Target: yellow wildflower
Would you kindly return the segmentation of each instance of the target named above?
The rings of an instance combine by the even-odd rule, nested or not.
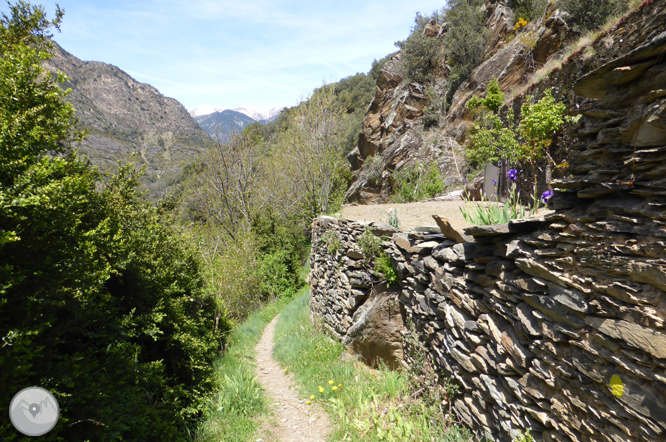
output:
[[[311,395],[310,399],[313,400],[315,399],[315,396],[313,395]]]
[[[333,386],[332,389],[334,391],[335,391],[339,388],[337,386]]]
[[[307,401],[306,402],[307,405],[311,405],[311,401],[309,400]]]
[[[324,388],[320,386],[318,388],[320,393],[323,393],[324,392]]]
[[[329,380],[328,382],[331,386],[332,384],[333,386],[334,382],[333,380]]]

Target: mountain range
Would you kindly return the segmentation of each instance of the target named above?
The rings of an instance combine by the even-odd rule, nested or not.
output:
[[[128,161],[135,152],[134,162],[146,167],[144,181],[149,187],[159,181],[168,181],[179,175],[184,163],[191,160],[211,142],[210,136],[193,119],[182,104],[172,98],[165,97],[154,87],[137,81],[119,68],[102,62],[80,60],[54,42],[55,50],[52,58],[45,61],[43,65],[49,72],[64,71],[69,78],[61,87],[71,89],[71,93],[65,98],[74,106],[76,117],[79,121],[79,127],[88,131],[87,139],[82,142],[78,150],[103,172],[114,171],[119,161]]]
[[[230,133],[234,131],[241,131],[246,126],[255,122],[266,124],[274,120],[284,108],[284,106],[279,106],[266,110],[261,110],[250,107],[242,107],[234,109],[218,109],[208,105],[201,105],[190,111],[190,114],[197,123],[209,133],[214,138],[218,137],[222,138]]]

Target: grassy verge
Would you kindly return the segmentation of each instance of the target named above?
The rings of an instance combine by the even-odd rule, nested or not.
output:
[[[218,390],[211,401],[193,440],[202,442],[223,441],[230,442],[251,440],[259,424],[257,418],[266,412],[267,408],[262,388],[257,384],[254,372],[255,366],[255,347],[259,340],[265,327],[279,312],[287,301],[279,299],[251,315],[245,323],[234,331],[230,337],[227,352],[216,361],[215,370],[217,377]]]
[[[415,386],[415,377],[407,373],[394,372],[386,369],[372,370],[357,362],[340,360],[344,347],[313,327],[309,315],[309,297],[307,291],[297,296],[282,312],[276,328],[276,341],[274,356],[282,365],[294,373],[303,397],[319,403],[331,414],[335,428],[330,441],[397,441],[402,440],[425,441],[467,442],[473,440],[469,432],[445,419],[438,405],[431,401],[414,399],[415,394],[421,387]]]

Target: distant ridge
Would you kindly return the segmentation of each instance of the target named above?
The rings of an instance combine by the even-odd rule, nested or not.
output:
[[[88,130],[88,138],[81,143],[80,151],[104,172],[116,170],[118,160],[128,161],[132,153],[138,153],[135,161],[146,167],[145,181],[151,183],[179,175],[183,165],[205,149],[210,140],[208,134],[199,127],[181,103],[174,99],[164,96],[154,87],[137,81],[121,69],[106,63],[80,60],[54,42],[55,50],[52,58],[42,63],[48,71],[53,72],[57,69],[66,73],[70,78],[62,86],[73,90],[66,98],[73,106],[81,127]]]
[[[207,131],[209,135],[215,138],[219,138],[222,142],[224,137],[233,131],[242,131],[244,127],[257,121],[241,112],[230,110],[216,111],[209,114],[194,116],[194,120],[199,126]]]
[[[236,112],[244,115],[250,118],[254,121],[265,124],[274,120],[286,106],[278,106],[265,110],[259,109],[249,106],[245,106],[232,109],[226,109],[216,108],[210,105],[205,104],[197,107],[189,111],[190,114],[193,118],[202,117],[216,113],[222,113],[228,111]]]

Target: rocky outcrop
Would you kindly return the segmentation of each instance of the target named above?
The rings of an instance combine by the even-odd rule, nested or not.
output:
[[[505,2],[488,0],[485,6],[487,13],[486,29],[490,30],[484,53],[485,60],[456,91],[448,110],[430,110],[441,122],[439,130],[424,128],[424,111],[435,94],[441,101],[448,92],[447,66],[442,69],[443,77],[436,79],[432,85],[405,84],[400,52],[385,66],[378,77],[376,93],[365,118],[357,147],[348,157],[352,170],[357,171],[355,181],[346,194],[346,201],[356,203],[385,202],[390,195],[394,184],[389,171],[398,171],[413,164],[436,162],[448,185],[460,185],[467,171],[463,145],[473,118],[464,106],[472,96],[482,94],[490,81],[495,78],[499,79],[501,89],[505,92],[522,84],[528,75],[558,52],[573,35],[566,23],[566,15],[557,9],[557,3],[549,3],[544,17],[520,31],[513,30],[513,13]],[[386,173],[369,177],[364,165],[367,159],[379,155]],[[446,38],[444,29],[448,29],[448,24],[439,25],[430,23],[424,30],[424,34],[436,38]],[[431,96],[425,94],[429,87]]]
[[[400,280],[399,300],[440,376],[452,379],[461,387],[453,401],[454,414],[469,426],[486,434],[492,441],[511,442],[528,427],[538,442],[654,442],[666,439],[666,215],[666,182],[663,177],[666,154],[665,110],[666,53],[666,1],[648,1],[629,17],[591,44],[600,56],[592,58],[576,53],[560,68],[516,99],[562,84],[556,91],[583,117],[563,135],[575,141],[570,167],[571,178],[554,180],[555,194],[549,203],[554,212],[542,217],[514,221],[506,225],[470,227],[463,231],[475,241],[460,243],[438,233],[397,232],[382,246]],[[312,314],[320,317],[343,340],[352,325],[355,314],[369,298],[370,288],[382,279],[354,256],[363,225],[341,220],[324,223],[316,221],[313,231],[311,300]],[[333,256],[323,244],[330,231],[339,236],[342,246]],[[608,46],[609,41],[626,42],[618,47]]]
[[[210,138],[204,130],[200,128],[181,104],[174,99],[163,96],[152,86],[138,82],[117,67],[105,63],[79,60],[54,43],[56,49],[53,57],[44,62],[44,67],[51,72],[58,70],[65,72],[70,79],[61,86],[72,89],[66,99],[73,105],[81,127],[89,131],[79,150],[103,171],[114,171],[119,160],[128,161],[132,153],[138,153],[136,161],[146,166],[147,181],[155,181],[167,175],[173,175],[180,170],[185,162],[204,149]]]
[[[387,287],[385,283],[373,287],[368,298],[354,313],[351,319],[352,324],[344,337],[343,342],[350,350],[361,357],[368,365],[377,366],[383,363],[393,370],[402,366],[403,352],[402,335],[405,329],[404,324],[405,310],[399,301],[400,287]]]

